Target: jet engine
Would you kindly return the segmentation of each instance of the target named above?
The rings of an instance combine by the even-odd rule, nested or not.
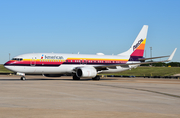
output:
[[[93,67],[81,67],[83,68],[78,68],[76,72],[76,76],[80,78],[81,77],[92,77],[92,78],[96,76],[97,74],[97,70]]]

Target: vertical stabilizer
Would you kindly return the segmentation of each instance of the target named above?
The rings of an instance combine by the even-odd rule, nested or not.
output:
[[[144,25],[136,38],[129,50],[123,53],[119,54],[120,55],[126,55],[126,56],[128,55],[130,59],[130,60],[134,60],[134,61],[138,59],[138,58],[142,58],[143,57],[146,41],[147,33],[148,29],[148,25]]]

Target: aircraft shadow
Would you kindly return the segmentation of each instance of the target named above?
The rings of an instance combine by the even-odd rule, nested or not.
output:
[[[61,78],[63,79],[56,78],[58,79],[48,78],[32,78],[28,79],[28,78],[24,81],[51,81],[49,80],[53,81],[51,80],[58,81],[56,80],[61,81],[96,81],[98,80],[94,80],[87,78],[89,79],[84,79],[84,78],[79,80],[67,79]],[[19,79],[12,79],[14,78],[10,79],[9,78],[7,79],[0,79],[0,81],[23,81]],[[108,79],[104,78],[106,79],[103,78],[98,81],[111,80],[118,80],[116,79]]]

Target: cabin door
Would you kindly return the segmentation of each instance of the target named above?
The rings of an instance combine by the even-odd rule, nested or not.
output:
[[[35,66],[36,64],[36,58],[32,58],[30,62],[31,67],[32,66]]]

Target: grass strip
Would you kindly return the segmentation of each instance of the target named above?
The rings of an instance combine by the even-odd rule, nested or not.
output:
[[[138,68],[125,71],[117,73],[107,74],[108,75],[116,75],[131,76],[171,76],[175,74],[179,74],[180,72],[180,67],[138,67]],[[2,65],[0,65],[0,73],[13,73],[13,72],[7,69]]]

